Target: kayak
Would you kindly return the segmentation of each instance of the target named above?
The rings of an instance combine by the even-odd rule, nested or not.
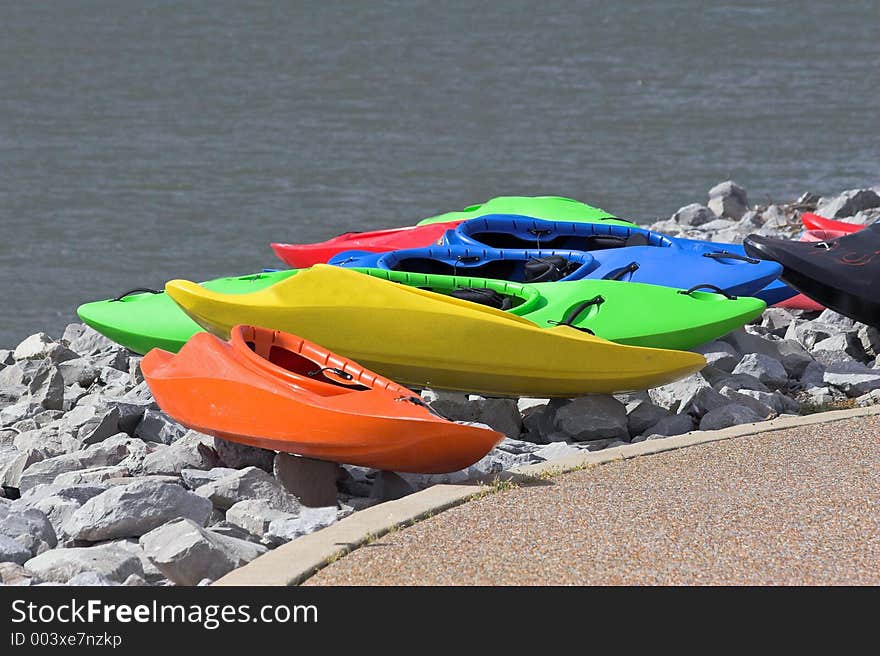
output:
[[[436,223],[459,222],[491,214],[517,214],[546,220],[595,222],[599,221],[622,225],[633,225],[631,222],[619,219],[602,209],[591,206],[570,198],[551,196],[528,197],[520,196],[503,196],[491,199],[483,203],[472,205],[462,210],[450,212],[421,220],[417,225],[426,225]]]
[[[607,393],[648,388],[674,381],[701,369],[706,363],[701,355],[684,351],[653,349],[617,344],[562,325],[543,330],[524,318],[491,307],[379,279],[339,267],[318,265],[258,292],[236,295],[219,293],[185,280],[167,282],[165,290],[201,327],[221,337],[228,337],[233,326],[241,322],[299,334],[402,384],[499,396],[572,397],[590,393]]]
[[[548,248],[588,251],[598,259],[611,259],[610,268],[622,266],[625,262],[636,262],[640,267],[628,280],[686,288],[701,282],[714,284],[733,294],[757,296],[769,304],[776,303],[797,293],[765,271],[756,277],[761,286],[755,286],[751,278],[756,272],[756,261],[746,256],[742,246],[672,237],[636,226],[620,226],[604,224],[537,220],[527,216],[496,214],[466,221],[444,235],[444,244],[477,248]],[[685,265],[679,258],[683,256],[700,256],[715,261],[713,263],[692,259]],[[600,267],[599,274],[590,277],[604,277],[608,270]],[[644,260],[659,257],[653,268]],[[641,253],[636,247],[659,247],[670,251],[641,248]],[[719,283],[718,276],[726,278]]]
[[[86,303],[78,307],[77,313],[82,321],[110,339],[139,354],[144,354],[154,347],[177,352],[192,335],[201,330],[163,291],[141,288],[120,295],[112,299]],[[295,269],[231,277],[225,277],[202,283],[207,289],[230,294],[250,292],[261,289],[295,274]]]
[[[712,285],[731,295],[744,296],[758,295],[779,276],[781,267],[709,243],[686,240],[672,240],[666,236],[632,227],[567,223],[568,230],[580,238],[574,245],[583,248],[595,245],[595,250],[526,250],[459,245],[395,251],[379,254],[349,251],[331,258],[330,264],[346,267],[375,268],[397,271],[451,275],[468,275],[518,282],[548,282],[586,278],[630,281],[687,289],[699,285]],[[794,290],[788,290],[783,298],[794,294]],[[550,223],[528,219],[535,224]]]
[[[806,212],[801,215],[801,220],[805,228],[809,230],[837,231],[849,234],[860,231],[866,227],[865,225],[852,223],[825,218],[813,213]]]
[[[573,221],[607,221],[614,224],[633,225],[629,222],[615,218],[603,210],[589,206],[571,199],[556,197],[497,197],[485,203],[471,206],[460,212],[453,212],[425,219],[416,226],[361,232],[348,232],[323,242],[307,244],[271,243],[272,247],[277,256],[291,267],[304,268],[320,263],[327,263],[331,257],[341,252],[351,250],[379,253],[393,250],[425,247],[440,243],[443,233],[454,228],[465,219],[503,210],[540,218]]]
[[[279,258],[291,267],[298,268],[306,268],[318,263],[325,263],[339,252],[354,250],[377,253],[393,250],[428,246],[435,243],[442,238],[444,232],[457,226],[459,222],[454,221],[446,223],[436,223],[423,226],[415,226],[366,232],[348,232],[323,242],[306,244],[272,243],[271,247]]]
[[[794,296],[781,302],[777,303],[777,306],[789,309],[796,309],[810,311],[821,311],[826,308],[803,294],[798,293]],[[800,241],[809,242],[816,242],[839,238],[848,234],[842,231],[834,230],[806,230],[800,237]]]
[[[774,260],[783,266],[782,278],[791,286],[818,303],[850,318],[874,326],[880,326],[880,229],[880,225],[872,225],[856,233],[826,241],[812,243],[770,238],[757,235],[749,235],[744,242],[745,249],[754,256]]]
[[[590,253],[567,250],[504,250],[453,246],[400,250],[377,254],[354,251],[347,251],[331,258],[328,264],[345,267],[379,268],[394,271],[450,275],[465,275],[519,282],[547,282],[573,280],[585,277],[597,264]]]
[[[518,283],[461,276],[450,276],[401,272],[378,269],[355,269],[371,276],[490,306],[524,318],[543,328],[559,325],[568,325],[614,342],[638,346],[686,350],[715,339],[747,323],[762,313],[766,305],[762,300],[748,297],[733,297],[701,290],[678,290],[663,286],[593,279],[548,283]]]
[[[293,335],[251,326],[233,327],[229,343],[203,332],[193,337],[177,355],[158,349],[151,350],[140,364],[146,380],[160,408],[177,421],[200,432],[247,445],[330,461],[401,472],[442,473],[463,469],[485,456],[505,436],[495,431],[471,425],[456,424],[432,412],[424,402],[411,391],[317,345]]]

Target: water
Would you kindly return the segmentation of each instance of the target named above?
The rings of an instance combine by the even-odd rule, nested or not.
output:
[[[402,225],[503,194],[551,194],[575,197],[638,220],[667,216],[684,203],[705,200],[708,187],[730,177],[748,188],[752,201],[787,200],[806,190],[828,193],[880,181],[878,164],[880,80],[877,2],[822,3],[776,2],[706,3],[693,0],[655,2],[314,2],[222,1],[44,0],[4,3],[0,23],[0,274],[5,301],[0,327],[0,346],[10,346],[37,329],[59,334],[79,303],[140,286],[160,286],[171,276],[203,279],[275,265],[269,241],[317,241],[346,230]]]

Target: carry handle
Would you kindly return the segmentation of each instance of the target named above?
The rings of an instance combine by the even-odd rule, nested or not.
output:
[[[142,293],[159,294],[163,292],[150,288],[135,288],[127,291],[110,300],[114,302],[123,300],[126,297],[132,294],[138,293]]]
[[[739,297],[730,294],[717,286],[706,283],[696,285],[687,290],[679,290],[678,293],[684,295],[691,295],[693,292],[704,288],[720,294],[724,296],[729,300],[735,300]]]
[[[634,261],[627,265],[611,272],[605,276],[605,280],[611,280],[620,281],[627,273],[633,273],[639,269],[640,265]]]
[[[748,256],[730,252],[725,250],[705,253],[702,256],[714,259],[730,259],[742,261],[752,264],[756,264],[760,262],[759,259]]]
[[[587,309],[595,305],[600,305],[606,301],[603,296],[597,295],[591,299],[584,301],[575,307],[560,321],[548,320],[548,324],[563,326],[567,326],[592,335],[596,334],[588,328],[580,327],[573,325],[577,318]]]

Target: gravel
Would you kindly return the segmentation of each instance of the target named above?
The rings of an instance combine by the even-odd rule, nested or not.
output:
[[[318,572],[306,585],[670,585],[693,584],[746,585],[880,585],[880,509],[876,497],[880,484],[880,419],[871,416],[732,439],[625,461],[614,462],[557,477],[552,484],[525,487],[485,497],[387,535]]]

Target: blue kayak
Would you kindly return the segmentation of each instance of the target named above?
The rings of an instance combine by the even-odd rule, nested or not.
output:
[[[578,223],[558,221],[547,221],[519,215],[494,214],[466,221],[444,235],[441,242],[447,245],[492,248],[524,248],[581,250],[593,253],[610,249],[625,249],[635,245],[657,246],[710,258],[725,264],[736,262],[755,264],[755,259],[748,256],[742,246],[671,237],[642,228],[596,223]],[[752,294],[772,305],[794,296],[797,292],[780,280],[774,281]],[[676,286],[636,276],[637,281]]]
[[[454,275],[505,280],[512,282],[547,282],[576,280],[587,277],[596,266],[595,258],[588,252],[568,250],[501,249],[461,246],[444,247],[435,246],[376,253],[361,251],[345,251],[331,258],[329,264],[346,267],[367,267],[412,273]]]

